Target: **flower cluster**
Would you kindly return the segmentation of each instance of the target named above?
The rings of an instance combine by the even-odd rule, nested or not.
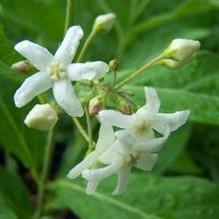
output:
[[[120,102],[119,111],[106,109],[106,100],[110,95],[106,92],[111,92],[117,99],[121,99],[122,90],[120,90],[123,85],[142,73],[149,67],[153,67],[157,65],[163,65],[170,68],[177,68],[183,65],[190,60],[200,47],[200,43],[197,41],[181,39],[175,39],[163,53],[137,71],[120,82],[116,84],[116,71],[118,67],[118,61],[112,60],[109,65],[102,61],[98,61],[82,63],[72,63],[81,39],[83,36],[83,29],[79,26],[72,26],[66,32],[64,39],[55,54],[54,56],[46,49],[41,46],[26,40],[15,45],[15,50],[27,59],[19,62],[12,65],[12,69],[18,72],[26,72],[33,68],[40,70],[25,80],[14,96],[14,102],[17,107],[23,107],[33,99],[43,93],[52,88],[54,98],[56,102],[36,104],[26,117],[24,121],[28,127],[37,129],[43,131],[48,131],[54,127],[58,119],[58,115],[60,108],[65,112],[72,117],[81,117],[84,113],[84,106],[85,104],[88,132],[88,136],[82,126],[78,126],[90,146],[93,146],[92,132],[89,128],[90,116],[96,116],[100,123],[99,136],[94,150],[89,149],[86,157],[69,172],[68,177],[72,179],[80,175],[87,180],[87,187],[86,192],[91,195],[97,188],[101,180],[113,174],[118,174],[118,182],[113,194],[120,194],[125,190],[128,184],[128,178],[132,168],[135,167],[144,171],[150,171],[155,164],[159,152],[171,133],[177,129],[185,123],[189,117],[190,111],[181,111],[173,113],[159,113],[160,101],[157,93],[155,89],[150,87],[144,87],[146,104],[140,108],[132,115],[132,108],[126,101],[125,96]],[[100,31],[110,29],[114,23],[116,16],[112,13],[98,16],[95,21],[90,35],[82,48],[78,58],[80,60],[92,37]],[[82,82],[95,90],[94,95],[85,103],[81,101],[75,91],[72,81],[77,82]],[[114,80],[113,85],[103,83],[99,79],[103,78],[108,71],[114,71]]]
[[[177,129],[187,121],[190,111],[183,111],[172,113],[159,113],[160,101],[156,91],[152,88],[145,87],[146,104],[138,110],[135,114],[129,115],[125,115],[120,112],[112,110],[106,110],[100,111],[98,117],[101,123],[99,134],[99,138],[95,150],[91,153],[80,163],[71,170],[68,175],[69,178],[75,178],[81,174],[88,182],[86,192],[89,194],[94,193],[101,180],[113,174],[118,174],[118,182],[113,194],[119,194],[124,191],[128,183],[128,177],[132,167],[135,167],[144,171],[150,171],[156,162],[157,154],[160,150],[172,131]],[[121,129],[114,132],[113,130],[113,126]],[[158,133],[160,136],[156,137]]]

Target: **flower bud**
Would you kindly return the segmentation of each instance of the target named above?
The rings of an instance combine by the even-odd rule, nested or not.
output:
[[[11,69],[18,73],[24,73],[28,72],[32,69],[32,65],[26,60],[22,60],[24,61],[15,62],[17,63],[12,64]]]
[[[104,109],[105,105],[105,101],[103,96],[101,95],[95,97],[89,101],[89,114],[93,116],[97,114],[98,114],[98,112]]]
[[[107,31],[111,29],[115,22],[116,16],[114,13],[107,13],[109,14],[105,14],[97,16],[94,23],[93,27],[93,31],[97,32],[103,30]]]
[[[112,71],[116,71],[118,69],[119,63],[118,61],[114,59],[115,60],[111,60],[109,63],[109,66]]]
[[[49,130],[54,127],[58,119],[58,116],[55,110],[48,104],[36,104],[33,108],[28,114],[25,119],[24,122],[28,127],[43,131],[45,131]]]
[[[131,109],[130,105],[127,101],[121,100],[119,104],[119,111],[123,113],[123,114],[130,115],[131,113]]]
[[[195,53],[199,50],[200,46],[200,42],[198,41],[183,39],[176,39],[172,41],[167,49],[167,50],[164,51],[163,56],[164,58],[161,63],[170,68],[177,68],[183,65],[192,58]]]

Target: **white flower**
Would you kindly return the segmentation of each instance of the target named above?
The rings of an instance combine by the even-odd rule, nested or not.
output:
[[[117,186],[113,194],[119,194],[124,191],[128,183],[128,176],[133,166],[146,171],[151,170],[155,163],[157,158],[157,154],[168,137],[170,133],[178,128],[185,123],[189,115],[189,111],[183,111],[170,114],[158,113],[160,105],[160,102],[155,89],[145,87],[145,93],[147,101],[146,105],[141,108],[134,114],[130,116],[129,115],[125,115],[119,112],[111,110],[106,110],[99,112],[99,118],[103,125],[104,124],[115,126],[123,129],[116,132],[115,135],[117,138],[107,151],[100,155],[99,160],[108,166],[97,169],[87,169],[82,172],[83,177],[88,180],[88,187],[90,187],[89,193],[93,193],[101,180],[106,177],[110,176],[114,173],[118,173],[118,181]],[[156,138],[154,131],[156,131],[163,136]]]
[[[106,30],[110,30],[112,27],[115,21],[116,17],[117,16],[113,13],[108,13],[106,14],[100,15],[96,17],[93,28],[95,30],[93,31]]]
[[[157,157],[157,153],[151,153],[151,148],[157,144],[160,144],[153,137],[149,137],[147,142],[143,145],[140,144],[135,137],[133,137],[130,133],[125,130],[120,130],[115,133],[117,138],[107,151],[106,151],[99,156],[99,160],[107,166],[101,168],[91,169],[86,169],[82,172],[82,176],[88,181],[87,190],[86,190],[88,194],[92,194],[96,189],[101,180],[111,175],[116,173],[118,175],[118,179],[117,186],[113,193],[114,195],[123,193],[122,192],[126,189],[128,182],[129,175],[133,166],[144,171],[150,171],[154,165],[156,161]]]
[[[42,131],[46,131],[54,127],[58,119],[58,116],[55,110],[48,104],[38,104],[33,107],[33,108],[28,114],[25,119],[24,122],[28,127],[40,130]]]
[[[70,116],[83,116],[83,109],[80,102],[77,98],[73,87],[70,81],[92,80],[102,78],[109,68],[107,64],[101,61],[71,64],[73,58],[78,47],[80,39],[83,37],[83,29],[79,26],[73,26],[68,29],[63,41],[56,52],[54,56],[46,49],[36,44],[26,40],[15,45],[15,49],[28,60],[33,66],[39,70],[39,72],[26,79],[20,88],[16,92],[14,96],[15,105],[20,108],[29,102],[36,96],[52,87],[54,97],[59,106],[65,110]]]
[[[187,110],[173,113],[159,113],[160,103],[159,98],[155,89],[149,87],[145,87],[145,95],[147,102],[144,106],[139,109],[135,114],[129,115],[125,115],[120,112],[112,110],[104,110],[99,112],[99,118],[101,123],[117,127],[128,130],[131,134],[137,137],[138,141],[144,143],[144,139],[148,140],[148,136],[155,136],[154,130],[155,131],[165,136],[170,135],[166,131],[168,127],[170,132],[174,131],[184,124],[187,120],[190,113],[191,112]],[[161,147],[157,146],[156,150],[159,150]]]
[[[94,169],[102,166],[102,165],[99,160],[99,156],[108,149],[109,146],[112,145],[112,144],[115,139],[115,136],[112,127],[107,125],[101,125],[100,127],[98,140],[94,151],[89,154],[85,159],[74,167],[72,168],[68,174],[68,178],[73,179],[77,177],[81,174],[83,170],[88,169]],[[89,190],[89,189],[90,188],[86,189]]]
[[[165,60],[164,58],[163,63],[163,64],[170,68],[177,68],[183,65],[192,58],[195,53],[199,50],[200,46],[200,42],[198,41],[183,39],[176,39],[172,41],[167,49],[164,53]]]

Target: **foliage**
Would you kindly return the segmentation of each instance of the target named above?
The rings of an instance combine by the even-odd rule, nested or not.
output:
[[[186,65],[180,69],[170,70],[163,67],[157,67],[146,72],[124,87],[135,95],[130,97],[139,106],[143,104],[143,86],[147,85],[157,88],[161,101],[161,108],[163,112],[170,112],[178,110],[191,109],[191,115],[189,124],[175,132],[165,145],[156,165],[152,173],[136,173],[132,176],[128,190],[122,197],[111,196],[112,187],[115,183],[115,178],[106,179],[100,190],[92,196],[86,196],[82,180],[70,181],[63,178],[72,166],[83,158],[87,146],[85,141],[80,138],[76,128],[72,131],[72,121],[66,117],[61,117],[57,129],[55,156],[59,161],[53,160],[51,177],[53,181],[48,186],[50,193],[44,213],[55,217],[58,213],[69,209],[81,218],[96,218],[98,213],[104,219],[112,218],[179,219],[189,218],[194,219],[216,219],[219,214],[219,189],[218,185],[219,179],[218,161],[219,153],[218,145],[219,119],[219,33],[218,29],[219,15],[219,5],[217,0],[175,0],[168,3],[162,0],[128,0],[124,1],[112,0],[103,0],[91,1],[81,0],[75,2],[74,14],[71,21],[75,24],[81,24],[87,37],[91,30],[94,19],[97,15],[108,12],[113,12],[117,14],[117,23],[111,32],[99,34],[92,42],[83,60],[104,60],[108,62],[112,59],[118,59],[120,63],[118,73],[118,80],[121,80],[159,54],[169,43],[174,38],[193,38],[201,41],[203,50]],[[31,218],[33,211],[33,201],[29,194],[36,195],[33,191],[31,177],[26,168],[31,170],[33,178],[38,179],[38,173],[41,167],[46,142],[44,133],[29,129],[23,125],[23,119],[33,104],[22,109],[15,109],[13,102],[13,94],[26,75],[13,72],[10,67],[13,63],[22,59],[13,49],[13,45],[20,40],[28,39],[48,47],[51,51],[55,51],[58,42],[62,39],[64,27],[66,1],[60,0],[1,0],[0,5],[0,139],[1,152],[4,158],[1,162],[0,173],[0,218],[21,219]],[[8,166],[6,156],[8,152],[17,169],[12,171]],[[98,126],[94,121],[93,126],[96,134]],[[112,73],[107,80],[112,82]]]

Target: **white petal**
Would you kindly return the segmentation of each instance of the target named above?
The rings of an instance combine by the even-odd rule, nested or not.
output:
[[[155,138],[153,139],[140,142],[139,141],[138,147],[138,151],[140,151],[150,153],[155,153],[161,150],[162,147],[166,140],[168,139],[169,135],[169,131],[167,128],[165,135],[163,137]]]
[[[37,44],[31,42],[27,40],[25,40],[15,45],[14,49],[28,60],[30,61],[30,62],[33,66],[41,71],[46,71],[47,68],[49,64],[52,60],[53,59],[53,55],[45,48]]]
[[[89,195],[93,194],[96,190],[100,182],[98,179],[97,181],[91,180],[93,181],[88,181],[86,189],[86,193]]]
[[[60,62],[64,64],[70,64],[72,61],[79,45],[80,40],[83,36],[83,31],[81,27],[79,26],[73,26],[68,29],[63,41],[62,42],[55,55],[55,59]]]
[[[29,102],[36,96],[43,92],[44,92],[50,88],[51,88],[52,84],[52,81],[48,74],[45,72],[39,72],[35,74],[26,79],[21,86],[16,92],[14,96],[14,100],[15,104],[17,107],[21,107],[25,105]]]
[[[70,64],[68,67],[68,75],[69,79],[73,81],[88,80],[93,80],[101,78],[109,71],[109,66],[105,62],[99,61],[95,61],[97,62],[92,62],[80,63]]]
[[[157,158],[158,155],[156,154],[141,153],[140,157],[137,162],[135,166],[140,169],[144,171],[148,171],[152,170],[152,169],[156,162]]]
[[[115,161],[111,164],[105,167],[97,169],[87,169],[82,172],[82,177],[89,181],[91,180],[92,181],[101,180],[111,175],[116,172],[121,168],[122,164],[122,160],[118,159],[117,160],[113,160]]]
[[[99,118],[101,122],[106,124],[109,125],[115,126],[121,128],[126,128],[126,129],[130,127],[135,123],[136,119],[135,114],[133,115],[125,115],[120,112],[113,110],[103,110],[99,112]]]
[[[115,136],[112,126],[104,125],[106,124],[101,124],[99,131],[99,135],[98,140],[96,145],[96,149],[100,152],[102,153],[104,151],[112,144],[115,139]]]
[[[111,164],[115,159],[119,159],[121,156],[119,152],[120,152],[121,144],[117,139],[108,149],[99,156],[99,160],[103,163],[106,164]]]
[[[184,124],[187,120],[189,116],[190,112],[191,111],[187,110],[185,111],[181,111],[173,113],[158,113],[156,116],[156,123],[163,123],[168,124],[169,128],[171,132],[174,131]]]
[[[119,195],[124,192],[127,187],[129,179],[129,176],[131,169],[132,168],[126,167],[122,168],[118,173],[118,180],[116,189],[113,191],[113,195]]]
[[[93,152],[91,153],[86,157],[78,164],[70,170],[67,176],[68,178],[73,179],[77,177],[81,174],[83,170],[90,168],[90,166],[91,166],[94,161],[95,163],[96,157],[96,152]]]
[[[146,100],[146,105],[141,108],[143,108],[151,112],[157,113],[159,110],[160,106],[160,102],[159,98],[155,89],[150,87],[146,87],[144,88]]]
[[[138,142],[138,138],[136,138],[127,130],[118,130],[120,131],[116,131],[115,134],[119,143],[118,147],[122,148],[121,149],[120,154],[121,152],[123,153],[127,153],[131,152],[137,143]]]
[[[167,130],[170,131],[170,129],[168,125],[165,121],[158,119],[157,118],[156,116],[154,122],[152,126],[153,130],[155,130],[159,133],[163,135],[165,135],[166,132],[167,134]]]
[[[53,86],[53,90],[54,96],[59,106],[67,113],[71,116],[74,117],[80,117],[82,116],[84,112],[81,104],[77,98],[73,87],[70,81],[69,81],[65,79],[61,79],[63,80],[56,81]]]

